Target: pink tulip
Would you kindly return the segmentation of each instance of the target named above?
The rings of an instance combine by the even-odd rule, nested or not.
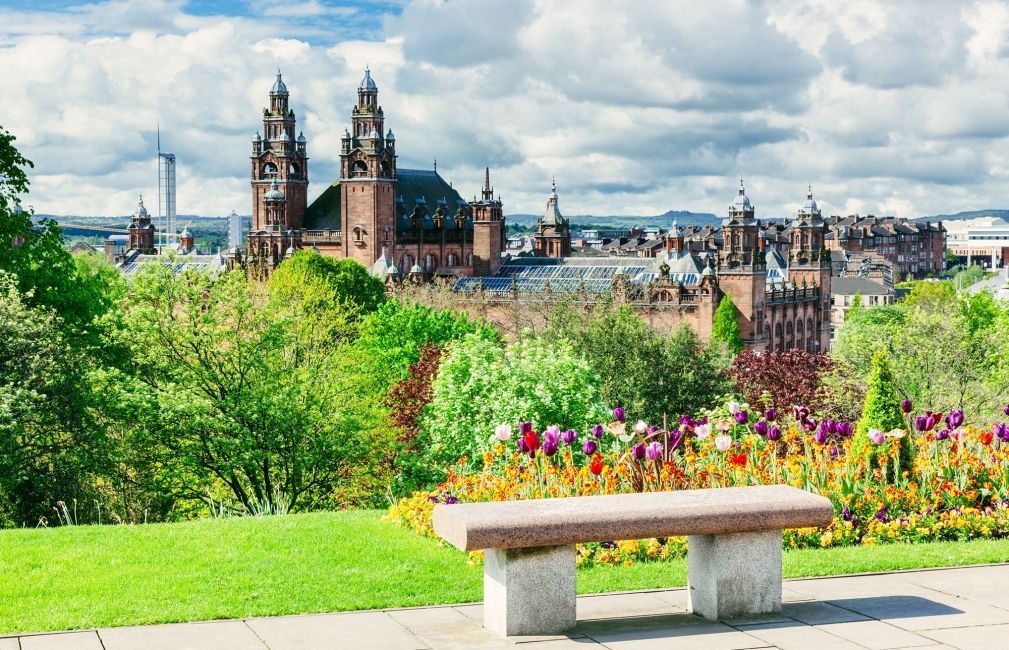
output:
[[[720,435],[715,438],[715,445],[718,450],[724,452],[728,450],[732,444],[732,438],[727,435]]]
[[[703,440],[710,436],[712,432],[712,427],[710,423],[705,423],[694,427],[694,432],[696,436],[699,440]]]
[[[871,442],[877,445],[879,445],[883,443],[885,439],[885,434],[881,431],[877,429],[870,429],[868,432],[868,437]]]

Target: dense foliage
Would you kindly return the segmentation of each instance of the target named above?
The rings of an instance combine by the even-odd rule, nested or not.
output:
[[[728,352],[733,355],[740,353],[743,349],[743,343],[737,317],[737,309],[729,294],[724,294],[715,313],[712,324],[711,339],[713,343],[723,345]]]
[[[684,325],[668,336],[663,336],[650,327],[626,305],[614,311],[605,306],[586,312],[567,307],[560,309],[550,317],[549,335],[555,339],[565,338],[570,341],[575,352],[587,360],[595,374],[600,378],[599,395],[606,404],[622,404],[639,417],[658,422],[665,418],[675,420],[681,415],[705,408],[726,392],[728,386],[722,374],[722,356],[704,346],[692,329]]]
[[[811,353],[799,350],[790,350],[784,352],[766,351],[759,354],[749,351],[745,351],[736,356],[728,372],[740,394],[752,404],[761,404],[768,408],[788,409],[794,406],[807,406],[818,410],[821,405],[821,374],[830,371],[835,364],[827,354]]]
[[[901,432],[906,425],[900,399],[897,394],[888,357],[882,352],[877,352],[873,357],[867,392],[861,417],[857,423],[855,433],[855,449],[858,454],[864,457],[870,466],[877,464],[881,453],[885,456],[886,450],[870,439],[871,431],[881,432],[884,436],[893,431]],[[910,468],[913,450],[911,446],[911,439],[905,435],[899,435],[896,444],[898,451],[892,465],[887,462],[885,470],[893,480],[899,477],[903,470]]]

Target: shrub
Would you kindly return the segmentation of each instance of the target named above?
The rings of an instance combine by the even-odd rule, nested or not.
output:
[[[884,352],[877,352],[872,358],[872,370],[869,377],[867,394],[861,417],[856,426],[854,445],[855,452],[865,458],[871,467],[876,466],[878,459],[887,451],[887,446],[876,444],[869,439],[869,430],[874,429],[884,432],[905,428],[906,424],[901,407],[900,399],[896,391],[894,380],[888,357]],[[900,472],[911,467],[913,450],[910,432],[905,430],[906,435],[899,440],[900,449],[897,469],[888,465],[884,470],[884,476],[889,472],[892,479],[899,477]]]
[[[567,341],[551,342],[536,338],[527,338],[503,349],[496,343],[474,334],[450,346],[447,357],[443,360],[434,384],[434,398],[425,409],[421,427],[429,458],[437,462],[451,462],[463,456],[471,457],[490,448],[495,427],[501,424],[516,426],[520,420],[531,420],[538,429],[552,425],[580,430],[605,418],[606,412],[599,395],[598,380],[587,363],[575,354]]]
[[[811,353],[799,350],[769,351],[758,354],[747,350],[736,356],[728,372],[736,387],[750,404],[762,403],[766,397],[767,405],[780,409],[795,406],[804,406],[819,410],[820,404],[818,393],[821,375],[829,371],[835,364],[827,354]]]

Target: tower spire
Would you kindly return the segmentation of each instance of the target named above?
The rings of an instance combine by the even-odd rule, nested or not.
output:
[[[485,178],[484,185],[482,189],[482,199],[485,201],[493,201],[493,189],[491,186],[490,181],[489,166],[485,168]]]

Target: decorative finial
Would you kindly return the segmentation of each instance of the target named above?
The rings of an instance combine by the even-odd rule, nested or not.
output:
[[[435,156],[433,163],[433,169],[436,173],[437,171],[437,160]]]
[[[555,176],[553,176],[552,179],[552,191],[555,195],[556,193],[556,183]]]
[[[490,188],[489,171],[489,166],[485,167],[485,181],[484,190],[489,191],[490,191],[491,187]]]

